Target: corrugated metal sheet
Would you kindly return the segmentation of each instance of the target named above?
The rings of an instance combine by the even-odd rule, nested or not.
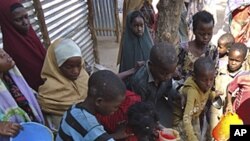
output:
[[[93,6],[94,22],[94,26],[97,36],[113,36],[117,35],[115,33],[116,30],[115,29],[115,9],[114,0],[93,0]]]
[[[95,61],[93,50],[93,41],[91,37],[91,33],[88,24],[88,9],[87,0],[40,0],[42,5],[43,10],[44,12],[45,20],[51,41],[52,43],[55,39],[62,38],[70,38],[76,42],[80,46],[82,53],[83,57],[87,63],[93,66]],[[34,29],[42,41],[42,36],[39,27],[37,18],[34,13],[34,9],[32,5],[32,0],[27,0],[23,4],[28,10],[30,20]],[[0,34],[0,40],[2,39]]]

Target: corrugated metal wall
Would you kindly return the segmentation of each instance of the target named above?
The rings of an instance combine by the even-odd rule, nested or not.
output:
[[[115,9],[114,0],[93,0],[93,6],[94,22],[94,26],[97,36],[115,36],[116,29],[115,20]]]
[[[87,0],[40,0],[42,5],[43,10],[44,12],[45,20],[51,41],[52,43],[55,39],[60,38],[70,38],[76,42],[80,47],[82,52],[83,57],[88,64],[93,65],[94,65],[95,61],[93,50],[93,41],[91,37],[91,33],[88,24],[88,9]],[[28,1],[24,3],[24,6],[29,10],[30,20],[33,26],[41,40],[42,40],[41,32],[40,31],[37,18],[34,14],[34,9],[32,5],[32,0],[25,1]]]

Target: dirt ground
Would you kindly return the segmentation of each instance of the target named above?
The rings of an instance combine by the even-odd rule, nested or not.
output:
[[[119,47],[119,43],[115,42],[116,37],[98,37],[98,48],[100,60],[100,64],[107,68],[113,70],[114,72],[118,72],[117,59]],[[225,14],[226,0],[218,0],[216,6],[213,8],[216,8],[217,16],[216,15],[217,21],[217,22],[214,29],[214,35],[211,42],[216,45],[217,45],[217,41],[220,36],[224,33],[229,31],[227,22],[225,22],[224,17]]]

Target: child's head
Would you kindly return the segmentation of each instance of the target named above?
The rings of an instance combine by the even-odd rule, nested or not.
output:
[[[132,27],[130,27],[132,31],[136,36],[140,37],[144,34],[145,26],[144,17],[142,13],[138,11],[135,11],[131,13],[130,17],[130,21],[129,21],[131,26]]]
[[[209,90],[213,85],[214,84],[215,70],[215,65],[211,58],[209,57],[201,57],[195,61],[194,65],[193,78],[195,82],[202,91],[205,92]]]
[[[149,63],[150,71],[152,74],[155,80],[162,81],[164,81],[172,78],[172,76],[175,71],[177,64],[178,59],[175,48],[174,47],[172,44],[164,42],[160,42],[162,43],[156,43],[152,48],[150,52]]]
[[[247,51],[248,51],[246,45],[242,43],[234,43],[231,47],[228,54],[228,69],[230,72],[234,72],[238,70],[242,67],[242,65],[246,59]]]
[[[11,5],[10,9],[12,16],[12,24],[17,31],[22,34],[27,34],[28,30],[29,32],[30,24],[27,11],[26,10],[21,3],[14,3],[16,4]]]
[[[87,99],[91,99],[92,103],[94,106],[96,112],[102,115],[109,115],[113,113],[117,110],[119,106],[125,98],[125,93],[126,89],[125,85],[121,79],[115,74],[112,72],[108,70],[101,70],[92,74],[89,79],[88,84],[88,94]]]
[[[15,63],[9,55],[2,49],[0,49],[0,73],[6,72],[12,68],[14,67]]]
[[[201,12],[197,12],[193,17],[193,32],[195,36],[195,42],[199,45],[203,46],[207,46],[209,43],[211,39],[213,34],[214,20],[213,15],[206,11],[199,11]]]
[[[222,57],[227,54],[229,49],[231,46],[235,41],[235,40],[232,34],[230,33],[226,33],[221,36],[220,37],[218,40],[218,48],[219,56]]]
[[[151,103],[143,102],[140,102],[136,103],[130,107],[129,106],[128,113],[128,125],[132,130],[135,135],[139,138],[149,138],[153,136],[154,136],[154,131],[155,133],[158,124],[159,118],[155,110],[153,105]]]
[[[55,56],[57,64],[63,76],[72,81],[76,80],[80,74],[82,67],[82,62],[81,51],[79,47],[75,42],[70,39],[62,39],[59,44],[55,47]]]

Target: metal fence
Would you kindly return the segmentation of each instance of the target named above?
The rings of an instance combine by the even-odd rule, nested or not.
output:
[[[118,6],[114,3],[118,1],[116,0],[93,0],[93,6],[94,22],[94,26],[97,36],[117,36],[117,34],[118,34],[116,29],[118,25],[116,23],[116,19],[115,14],[117,10],[118,13]]]
[[[87,0],[40,0],[44,14],[45,21],[51,42],[52,42],[56,39],[61,38],[70,38],[76,42],[80,47],[82,52],[82,56],[89,65],[94,66],[95,60],[93,50],[93,41],[89,27],[88,22],[88,7]],[[42,42],[42,35],[39,27],[38,20],[34,13],[33,0],[26,0],[22,3],[28,10],[30,21],[34,29]],[[2,35],[0,35],[0,41],[2,45]]]

